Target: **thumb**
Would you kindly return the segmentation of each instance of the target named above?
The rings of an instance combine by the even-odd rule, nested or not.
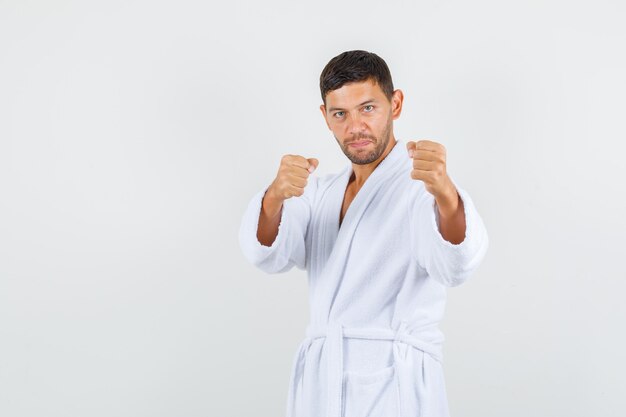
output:
[[[407,147],[408,154],[412,159],[416,145],[416,142],[410,141],[406,144]]]
[[[316,169],[319,164],[319,162],[317,159],[313,158],[310,158],[306,160],[310,163],[309,164],[308,170],[310,174],[311,173]]]

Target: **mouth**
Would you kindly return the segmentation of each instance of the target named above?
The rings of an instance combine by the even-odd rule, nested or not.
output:
[[[362,140],[358,141],[354,141],[349,143],[348,146],[354,147],[357,148],[363,147],[371,143],[371,141],[367,140]]]

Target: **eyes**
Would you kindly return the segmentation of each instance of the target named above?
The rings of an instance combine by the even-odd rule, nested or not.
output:
[[[363,107],[363,110],[367,113],[369,113],[373,111],[374,107],[373,105],[367,105]],[[343,111],[338,111],[334,113],[333,112],[333,117],[337,118],[341,118],[344,116],[345,112]]]

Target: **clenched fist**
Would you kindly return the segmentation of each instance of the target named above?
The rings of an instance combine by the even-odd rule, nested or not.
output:
[[[286,155],[281,158],[280,166],[276,177],[267,191],[280,202],[295,196],[298,197],[302,195],[307,184],[308,177],[317,167],[319,163],[317,159],[313,158],[307,159],[298,155]]]
[[[456,196],[456,188],[448,176],[446,169],[446,150],[444,146],[436,142],[425,140],[421,140],[416,142],[407,142],[407,150],[413,161],[413,169],[411,173],[411,178],[424,181],[425,189],[435,197],[439,199],[448,197],[452,195]]]
[[[276,177],[265,193],[262,203],[257,232],[257,238],[260,243],[265,246],[271,246],[276,238],[281,217],[283,202],[288,199],[294,196],[298,197],[302,195],[307,184],[308,176],[318,167],[318,160],[313,158],[307,159],[301,156],[295,155],[286,155],[281,158],[280,166]]]
[[[444,146],[436,142],[425,140],[407,143],[407,150],[413,162],[413,169],[411,173],[411,178],[423,181],[427,191],[435,197],[440,217],[439,224],[439,231],[444,239],[454,244],[460,244],[465,238],[466,225],[463,202],[454,184],[448,175],[446,169],[446,150]]]

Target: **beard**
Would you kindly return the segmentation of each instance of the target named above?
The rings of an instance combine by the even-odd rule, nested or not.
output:
[[[369,164],[377,160],[384,152],[389,142],[392,128],[392,118],[390,117],[384,130],[380,138],[377,138],[371,135],[363,134],[354,135],[348,143],[355,141],[366,140],[371,140],[375,147],[373,151],[367,151],[357,150],[351,153],[349,144],[343,145],[339,139],[335,136],[336,140],[346,157],[353,163],[359,165],[364,165]]]

